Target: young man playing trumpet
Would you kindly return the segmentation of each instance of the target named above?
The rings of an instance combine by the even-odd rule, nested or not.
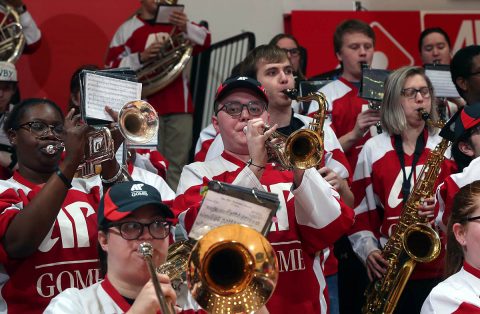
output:
[[[213,127],[222,137],[224,149],[220,156],[208,161],[195,163],[185,166],[181,176],[174,205],[175,209],[183,210],[179,217],[189,231],[194,221],[202,199],[201,190],[211,180],[217,180],[242,186],[277,193],[280,199],[280,206],[275,215],[271,229],[267,237],[274,247],[279,263],[280,271],[278,284],[266,306],[270,313],[327,313],[327,304],[325,290],[325,282],[320,257],[317,253],[328,247],[351,227],[353,220],[352,210],[341,201],[338,194],[316,169],[279,171],[269,162],[265,143],[276,129],[276,125],[266,131],[265,125],[269,122],[268,99],[265,90],[258,81],[245,77],[235,77],[225,81],[218,89],[215,99],[215,114],[212,118]]]
[[[114,185],[103,195],[98,211],[98,236],[101,270],[104,280],[83,289],[71,288],[64,291],[52,300],[45,313],[147,313],[158,313],[160,307],[150,275],[142,254],[139,251],[139,245],[144,242],[150,243],[153,248],[152,262],[156,268],[166,261],[171,224],[170,220],[174,216],[169,207],[163,203],[160,194],[153,186],[137,181],[129,181]],[[162,292],[172,305],[176,303],[176,294],[170,284],[168,276],[159,274],[153,279],[160,282]]]

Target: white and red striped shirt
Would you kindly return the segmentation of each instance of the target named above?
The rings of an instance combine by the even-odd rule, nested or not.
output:
[[[326,284],[318,253],[333,243],[348,230],[353,222],[353,210],[341,202],[337,193],[321,176],[314,168],[306,170],[300,186],[293,188],[293,171],[278,171],[268,163],[260,181],[242,161],[224,151],[221,156],[205,162],[196,162],[184,167],[177,190],[177,196],[174,202],[174,210],[181,212],[179,219],[190,230],[198,211],[202,197],[200,191],[211,179],[275,193],[279,196],[280,204],[270,231],[267,238],[275,249],[279,263],[280,271],[279,278],[275,291],[266,306],[270,313],[327,313]]]
[[[480,313],[480,270],[464,262],[462,269],[434,287],[425,301],[421,310],[421,314],[467,314]]]

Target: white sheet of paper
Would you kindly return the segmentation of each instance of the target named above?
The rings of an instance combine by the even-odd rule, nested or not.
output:
[[[86,117],[110,121],[113,119],[105,112],[105,106],[107,105],[118,112],[122,108],[124,104],[130,101],[141,99],[142,84],[135,82],[114,78],[98,75],[91,73],[86,73],[85,78],[85,109]]]
[[[189,237],[196,240],[200,239],[205,233],[217,227],[228,224],[242,224],[252,228],[261,233],[269,218],[272,209],[262,206],[211,190],[209,190],[204,199],[201,207],[189,234]]]
[[[425,72],[431,81],[435,91],[435,95],[438,97],[456,98],[460,97],[452,81],[451,75],[450,71],[440,70],[426,69]]]
[[[156,23],[161,23],[165,24],[166,23],[170,23],[169,20],[169,16],[170,16],[172,12],[183,12],[184,10],[184,5],[160,5],[158,9],[158,11],[156,19]]]

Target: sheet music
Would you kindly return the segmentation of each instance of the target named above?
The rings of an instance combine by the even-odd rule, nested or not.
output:
[[[427,67],[425,72],[431,81],[435,91],[435,95],[438,97],[456,98],[460,97],[452,81],[451,74],[448,68],[440,68],[438,65],[433,67]]]
[[[118,112],[124,104],[130,101],[140,99],[141,97],[142,84],[136,82],[98,75],[91,73],[86,73],[85,78],[85,110],[86,118],[91,118],[112,121],[112,118],[106,113],[104,109],[107,105]]]
[[[156,18],[156,23],[165,24],[169,24],[169,16],[170,16],[172,12],[183,12],[184,10],[184,5],[159,5]]]
[[[189,234],[190,238],[197,240],[209,231],[217,227],[228,224],[243,224],[256,230],[261,233],[265,225],[270,218],[271,209],[224,194],[209,190],[203,201],[202,205]]]

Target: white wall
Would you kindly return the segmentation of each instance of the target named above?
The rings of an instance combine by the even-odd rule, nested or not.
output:
[[[283,14],[288,13],[292,10],[353,10],[355,1],[347,0],[180,0],[186,7],[186,12],[191,20],[196,21],[205,20],[209,22],[213,43],[238,34],[244,31],[250,31],[256,34],[257,45],[267,43],[274,35],[283,31]],[[450,10],[480,10],[480,0],[363,0],[361,5],[371,11],[394,10]]]

